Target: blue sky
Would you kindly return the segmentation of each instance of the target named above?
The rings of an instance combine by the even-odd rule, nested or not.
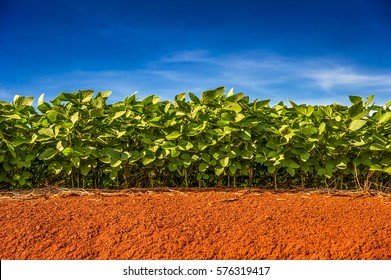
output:
[[[333,0],[321,1],[283,0],[189,1],[122,0],[96,1],[0,0],[0,99],[10,101],[15,94],[39,97],[43,92],[47,101],[63,91],[70,92],[81,89],[112,90],[111,102],[119,101],[136,91],[139,99],[154,93],[165,100],[172,99],[178,93],[191,91],[199,95],[202,91],[222,86],[248,95],[253,99],[271,99],[276,102],[290,99],[298,103],[327,104],[336,102],[348,104],[347,95],[376,95],[375,103],[384,103],[391,98],[391,0]]]

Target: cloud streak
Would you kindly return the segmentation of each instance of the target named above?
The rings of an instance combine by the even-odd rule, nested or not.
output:
[[[138,90],[140,99],[151,94],[159,95],[164,99],[172,99],[178,93],[191,91],[197,94],[205,90],[221,86],[234,87],[236,91],[243,91],[252,98],[266,99],[270,98],[276,102],[289,99],[304,103],[320,104],[342,102],[348,103],[347,95],[351,94],[358,95],[376,94],[376,103],[385,103],[390,96],[391,82],[391,72],[372,72],[368,69],[363,70],[356,66],[336,59],[316,58],[307,57],[303,58],[286,57],[271,53],[252,52],[227,54],[217,56],[206,50],[190,50],[163,55],[160,59],[150,62],[138,69],[124,70],[86,71],[82,70],[37,78],[33,83],[16,89],[20,94],[37,96],[44,91],[49,97],[53,97],[62,91],[75,91],[79,89],[111,90],[115,93],[111,97],[111,101],[118,101]],[[3,88],[0,92],[1,97],[10,97],[14,94]]]

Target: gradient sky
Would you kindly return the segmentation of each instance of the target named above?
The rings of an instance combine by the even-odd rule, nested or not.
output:
[[[298,103],[329,104],[334,102],[348,104],[348,95],[376,95],[375,102],[381,105],[391,98],[391,0],[327,0],[321,1],[285,0],[236,0],[180,1],[128,0],[93,1],[81,0],[53,1],[45,0],[0,0],[0,100],[11,101],[15,94],[39,97],[40,93],[45,93],[45,100],[50,100],[62,91],[71,92],[81,89],[112,90],[111,101],[116,102],[136,91],[140,99],[152,94],[171,100],[178,93],[191,91],[198,95],[203,91],[221,86],[249,95],[253,99],[271,99],[276,102],[290,99]]]

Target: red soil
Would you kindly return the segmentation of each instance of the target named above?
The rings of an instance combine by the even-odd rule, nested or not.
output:
[[[345,195],[314,192],[299,192],[237,191],[218,190],[196,191],[188,191],[128,192],[121,195],[91,193],[85,196],[69,195],[39,197],[35,199],[0,199],[0,259],[182,259],[384,259],[391,259],[391,198],[384,196]]]

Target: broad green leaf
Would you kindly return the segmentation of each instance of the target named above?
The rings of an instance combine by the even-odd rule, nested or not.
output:
[[[165,141],[161,144],[161,148],[167,150],[169,150],[176,149],[176,145],[170,141]]]
[[[244,114],[240,114],[240,113],[236,115],[235,118],[235,122],[239,122],[243,120],[245,117],[245,115]]]
[[[19,115],[17,114],[10,114],[8,115],[2,115],[2,117],[11,119],[20,120],[23,118]]]
[[[54,132],[52,128],[40,128],[42,129],[38,130],[38,134],[50,137],[54,137]]]
[[[313,114],[314,110],[314,107],[310,105],[309,105],[306,110],[306,116],[309,117]]]
[[[60,163],[56,161],[55,161],[51,163],[48,168],[50,169],[48,170],[52,170],[55,174],[59,174],[62,170],[63,169],[63,165]]]
[[[300,159],[305,162],[310,158],[310,153],[308,152],[304,152],[304,153],[300,155]]]
[[[86,176],[88,174],[92,167],[90,163],[86,163],[86,164],[81,165],[80,170],[81,174],[84,176]]]
[[[24,106],[30,106],[32,105],[34,101],[34,97],[27,97],[23,96],[15,95],[14,99],[14,103],[15,105]]]
[[[178,148],[182,150],[186,150],[186,151],[191,149],[193,148],[193,144],[188,141],[184,140],[180,140],[178,146]]]
[[[46,115],[49,120],[53,123],[55,123],[56,122],[58,113],[55,111],[49,111],[51,112],[46,112]]]
[[[229,163],[229,158],[227,157],[225,158],[219,160],[219,161],[222,167],[227,167]]]
[[[371,95],[367,97],[367,100],[364,106],[366,107],[370,105],[370,104],[374,99],[374,95]]]
[[[97,98],[101,97],[105,99],[107,99],[112,93],[112,91],[101,91],[100,93],[99,91],[96,97]]]
[[[236,175],[235,174],[238,168],[237,167],[237,166],[231,164],[230,166],[229,164],[229,170],[232,175]]]
[[[182,94],[177,94],[175,97],[175,101],[178,101],[176,102],[180,101],[184,101],[186,96],[186,93],[180,93]]]
[[[74,125],[79,119],[79,112],[77,112],[73,114],[70,118],[71,121]]]
[[[153,162],[156,158],[155,156],[152,157],[146,156],[142,158],[142,163],[143,165],[147,165]]]
[[[28,140],[21,137],[16,137],[16,138],[13,143],[13,146],[16,147],[26,143],[27,141]]]
[[[177,169],[177,164],[172,162],[171,161],[168,165],[169,170],[172,172],[176,171]]]
[[[68,155],[72,154],[73,150],[71,147],[68,147],[64,149],[63,148],[62,153],[66,156],[70,156]]]
[[[296,169],[300,167],[300,165],[294,161],[293,160],[289,160],[289,162],[288,167],[294,169]]]
[[[125,111],[118,111],[117,113],[116,111],[112,119],[113,120],[114,120],[121,117],[122,116],[127,112]]]
[[[387,112],[381,116],[380,120],[379,118],[378,124],[380,124],[386,122],[390,119],[391,119],[391,112],[387,111],[389,112]]]
[[[61,151],[65,150],[64,149],[62,141],[58,141],[60,142],[57,142],[56,146],[57,150],[61,152]]]
[[[201,162],[203,163],[200,163],[199,167],[199,171],[202,172],[204,172],[208,169],[209,165],[207,163]]]
[[[242,107],[238,104],[237,103],[229,102],[228,101],[223,104],[223,110],[233,111],[238,114],[238,113],[242,111]]]
[[[274,173],[276,169],[277,168],[273,165],[269,166],[268,167],[267,170],[268,168],[268,173]]]
[[[166,139],[168,140],[172,140],[177,138],[182,135],[182,133],[178,131],[174,131],[172,132],[167,135],[166,134]]]
[[[84,91],[80,91],[81,99],[82,99],[82,103],[86,103],[91,101],[93,96],[94,92],[93,90],[82,90]]]
[[[171,150],[170,150],[172,158],[173,157],[178,157],[180,155],[180,151],[176,150],[177,149],[173,149]]]
[[[201,156],[202,160],[204,160],[204,161],[209,163],[211,159],[210,155],[206,153],[203,153]]]
[[[214,169],[216,176],[220,176],[224,171],[224,168],[222,167],[223,168],[217,167]]]
[[[112,171],[109,175],[110,179],[113,181],[115,181],[116,180],[118,176],[118,172],[116,171]]]
[[[290,176],[294,177],[295,175],[295,169],[290,167],[289,168],[288,166],[287,171],[290,175]]]
[[[388,167],[383,170],[383,171],[389,174],[390,176],[391,174],[391,167]]]
[[[122,162],[119,158],[118,160],[113,158],[110,163],[111,167],[115,168],[121,165],[122,163]]]
[[[80,158],[78,157],[71,157],[71,161],[73,165],[77,168],[81,167],[80,166]]]
[[[346,163],[345,162],[341,162],[335,166],[339,169],[346,169],[347,167]]]
[[[48,103],[44,102],[44,94],[41,94],[38,100],[38,107],[37,105],[38,110],[39,110],[43,113],[44,113],[49,110],[51,109],[51,107]]]
[[[192,103],[198,104],[200,103],[200,99],[194,94],[195,93],[189,92],[189,95],[190,99],[194,102]]]
[[[358,130],[362,127],[368,122],[364,120],[354,120],[350,123],[349,128],[349,130],[354,131]]]
[[[352,104],[356,104],[362,102],[363,102],[363,101],[362,97],[358,96],[349,96],[349,98]]]
[[[306,115],[307,113],[306,109],[298,105],[290,100],[288,100],[291,104],[292,106],[299,114]]]
[[[47,148],[46,150],[39,155],[39,159],[42,160],[48,160],[54,157],[58,152],[56,149],[52,148]]]

